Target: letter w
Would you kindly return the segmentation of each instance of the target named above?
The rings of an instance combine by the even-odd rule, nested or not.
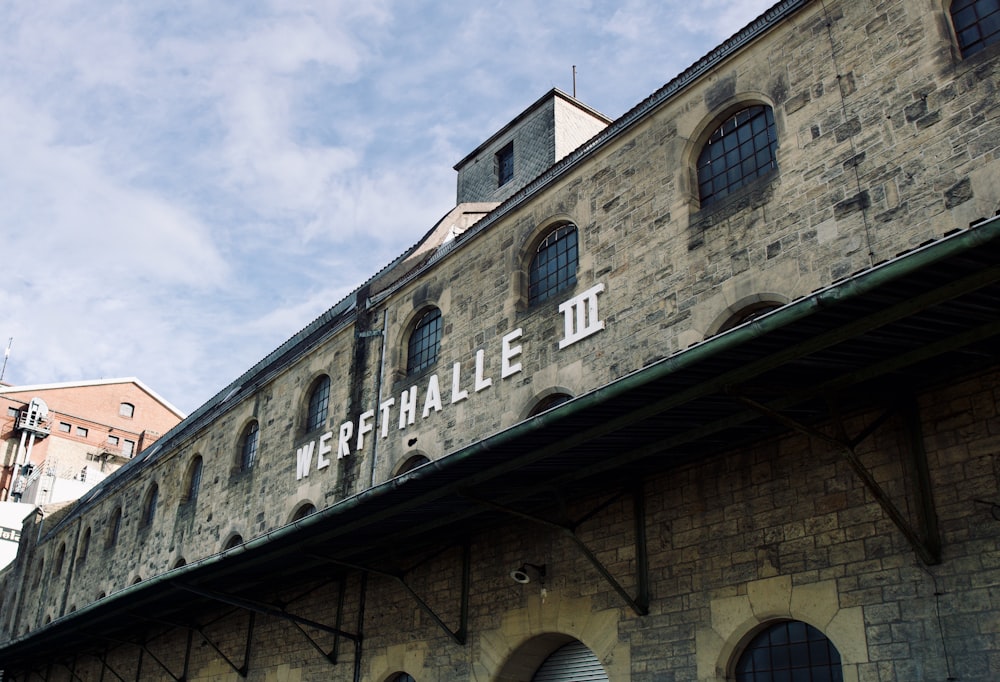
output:
[[[307,444],[297,449],[296,455],[297,461],[297,480],[300,480],[304,477],[308,477],[315,447],[315,441],[312,441]]]

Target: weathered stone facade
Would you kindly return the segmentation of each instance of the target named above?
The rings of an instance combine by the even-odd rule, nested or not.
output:
[[[421,516],[431,475],[466,499],[496,492],[483,506],[499,507],[508,489],[487,490],[490,481],[470,476],[467,489],[446,476],[479,455],[476,444],[522,430],[527,449],[534,433],[524,421],[539,402],[556,393],[585,398],[578,405],[610,405],[657,366],[756,338],[753,324],[723,338],[734,316],[759,305],[786,306],[790,328],[850,293],[859,273],[880,278],[878,265],[994,214],[1000,209],[997,45],[963,60],[941,1],[838,2],[784,2],[470,226],[432,231],[433,247],[403,257],[248,372],[75,508],[36,518],[3,587],[1,663],[19,679],[51,662],[48,679],[101,679],[109,668],[122,679],[391,680],[402,670],[420,680],[526,680],[559,645],[577,639],[594,652],[611,680],[733,680],[735,661],[761,625],[794,619],[817,627],[838,649],[844,680],[996,679],[1000,665],[997,525],[1000,378],[993,355],[907,390],[901,374],[886,374],[887,411],[878,401],[799,430],[791,417],[780,428],[722,449],[691,450],[654,467],[647,461],[678,446],[655,432],[641,448],[645,469],[629,478],[630,459],[608,467],[609,491],[537,486],[569,524],[529,518],[470,531],[460,521]],[[710,205],[700,206],[696,162],[710,135],[733,112],[758,103],[774,110],[777,168]],[[369,541],[400,544],[389,565],[356,565],[305,545],[308,535],[381,517],[377,501],[399,493],[396,534]],[[185,622],[146,613],[148,627],[114,646],[88,640],[45,661],[30,658],[32,643],[136,616],[170,590],[205,597]],[[546,302],[528,304],[530,260],[554,225],[576,224],[580,257],[573,286]],[[436,307],[443,323],[436,363],[408,373],[409,336],[423,315]],[[604,327],[575,341],[562,305],[589,292]],[[332,377],[326,423],[306,432],[310,395],[323,375]],[[279,568],[284,557],[330,563],[287,585]],[[260,425],[254,463],[241,466],[242,436],[253,422]],[[546,566],[544,581],[512,582],[510,569],[528,563]],[[217,569],[235,583],[229,597],[196,584]],[[274,580],[252,601],[239,588],[268,570]],[[868,378],[844,379],[829,394],[872,391]],[[705,375],[725,400],[735,368]],[[437,540],[416,552],[406,541],[433,526]],[[909,315],[904,296],[883,311],[887,321]],[[393,479],[418,454],[435,464]],[[77,548],[56,572],[52,558],[61,544]],[[580,406],[532,422],[556,427]],[[195,458],[203,462],[196,496],[189,492]],[[153,519],[143,518],[154,484],[159,498]],[[989,220],[968,232],[994,236],[997,223]],[[770,384],[756,389],[779,397],[794,390]],[[290,526],[306,504],[320,511]],[[826,286],[827,304],[809,296]]]

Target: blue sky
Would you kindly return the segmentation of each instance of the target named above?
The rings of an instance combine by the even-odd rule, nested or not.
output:
[[[297,0],[267,2],[6,0],[0,7],[0,345],[14,338],[4,380],[15,385],[136,376],[183,411],[190,412],[407,248],[455,204],[455,163],[553,86],[572,91],[572,66],[576,64],[578,99],[615,119],[774,3],[769,0],[575,0],[470,2]]]

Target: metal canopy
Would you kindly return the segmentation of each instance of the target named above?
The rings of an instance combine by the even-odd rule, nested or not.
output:
[[[279,580],[333,578],[367,567],[378,574],[405,573],[398,557],[426,555],[446,545],[461,545],[487,528],[510,521],[510,509],[541,518],[551,517],[556,503],[640,485],[644,478],[803,426],[806,430],[830,420],[830,403],[841,413],[879,406],[901,393],[908,393],[998,364],[1000,352],[1000,219],[992,219],[880,264],[428,464],[233,549],[134,585],[0,647],[0,667],[17,670],[45,660],[55,651],[82,654],[101,650],[107,638],[131,640],[150,627],[149,613],[162,622],[188,627],[214,603],[211,595],[222,593],[252,610],[254,598]]]

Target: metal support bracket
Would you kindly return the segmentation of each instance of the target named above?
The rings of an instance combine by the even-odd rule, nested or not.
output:
[[[855,447],[875,430],[885,419],[885,414],[863,430],[862,436],[854,439],[833,437],[784,415],[773,409],[744,396],[735,395],[738,400],[760,414],[772,419],[790,429],[827,444],[843,455],[855,473],[874,497],[883,510],[909,542],[911,546],[923,562],[928,565],[935,565],[941,562],[941,547],[926,460],[915,403],[904,404],[904,416],[909,443],[908,447],[916,472],[919,512],[927,537],[921,536],[894,502],[891,497],[863,464],[855,451]]]
[[[359,571],[365,574],[373,574],[391,578],[401,585],[404,589],[414,600],[422,611],[426,614],[454,641],[460,645],[465,645],[468,638],[468,620],[469,594],[471,578],[471,547],[467,541],[463,544],[462,559],[462,582],[460,598],[460,604],[459,627],[453,631],[422,597],[405,581],[406,571],[399,573],[395,573],[345,561],[318,553],[309,551],[308,555],[335,565]]]
[[[645,516],[644,493],[642,485],[637,485],[630,491],[634,502],[637,595],[633,598],[576,533],[577,529],[599,511],[625,495],[626,491],[620,492],[597,506],[578,520],[561,523],[540,517],[488,500],[466,495],[469,499],[507,514],[558,530],[568,537],[578,549],[630,608],[639,616],[649,615],[649,601],[648,560],[645,529]]]

